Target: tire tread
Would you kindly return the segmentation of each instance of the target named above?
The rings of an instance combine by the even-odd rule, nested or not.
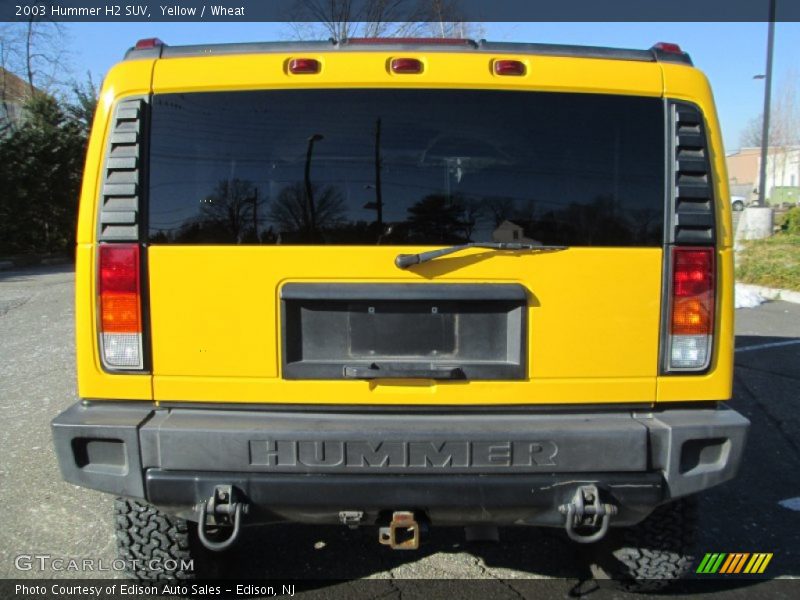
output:
[[[114,503],[114,512],[118,557],[128,565],[127,573],[140,581],[181,580],[195,579],[193,570],[184,569],[168,572],[150,569],[150,561],[156,559],[161,561],[174,560],[179,566],[193,560],[193,547],[189,522],[185,520],[169,516],[148,503],[131,499],[117,498]]]

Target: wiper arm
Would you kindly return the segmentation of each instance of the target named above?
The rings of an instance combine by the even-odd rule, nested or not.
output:
[[[472,248],[481,248],[497,250],[528,250],[551,251],[566,250],[569,246],[547,245],[541,245],[524,243],[488,242],[475,242],[424,252],[417,254],[399,254],[395,259],[395,265],[402,270],[414,265],[422,263],[467,249]]]

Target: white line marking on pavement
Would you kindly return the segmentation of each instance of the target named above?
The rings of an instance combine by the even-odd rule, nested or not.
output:
[[[747,346],[735,349],[735,352],[745,352],[780,347],[800,344],[800,338],[791,340],[754,345]]]
[[[779,505],[783,506],[785,508],[795,511],[800,511],[800,497],[793,498],[787,499],[779,501]]]

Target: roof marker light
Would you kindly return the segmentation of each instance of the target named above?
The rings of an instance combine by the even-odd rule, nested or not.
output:
[[[390,67],[392,72],[398,74],[418,74],[423,72],[424,67],[421,60],[414,58],[395,58],[391,60]]]
[[[318,74],[321,70],[321,64],[319,60],[311,58],[294,58],[289,60],[288,65],[288,71],[293,74]]]
[[[657,50],[668,53],[677,54],[684,54],[681,48],[678,44],[665,42],[658,42],[652,46],[651,50]]]
[[[163,41],[156,37],[151,38],[147,38],[138,40],[134,46],[135,50],[141,50],[152,49],[157,47],[166,45]]]
[[[524,62],[516,60],[497,60],[493,61],[493,71],[495,75],[504,76],[524,76],[526,73],[526,66]]]

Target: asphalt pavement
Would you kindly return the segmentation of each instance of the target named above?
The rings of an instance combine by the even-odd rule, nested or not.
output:
[[[75,401],[73,273],[66,266],[0,272],[0,505],[0,578],[56,578],[115,577],[114,572],[20,570],[20,555],[102,560],[109,565],[115,556],[110,496],[62,482],[51,445],[49,420]],[[338,580],[334,582],[312,584],[314,598],[343,594],[361,598],[431,597],[436,589],[447,595],[469,596],[463,580],[457,590],[449,579],[469,580],[476,597],[508,598],[587,595],[593,598],[627,597],[602,581],[592,581],[585,548],[568,542],[561,530],[501,529],[501,542],[465,542],[463,530],[434,528],[419,552],[393,552],[379,545],[374,530],[284,525],[249,531],[234,550],[222,556],[221,568],[227,577]],[[793,597],[794,587],[779,579],[800,575],[800,305],[772,301],[757,308],[736,310],[737,351],[733,407],[753,421],[744,463],[737,478],[702,495],[699,552],[773,552],[774,557],[762,580],[716,579],[703,588],[678,588],[672,595],[744,598]],[[357,583],[364,578],[377,580],[365,586]],[[420,580],[441,580],[437,586]]]

